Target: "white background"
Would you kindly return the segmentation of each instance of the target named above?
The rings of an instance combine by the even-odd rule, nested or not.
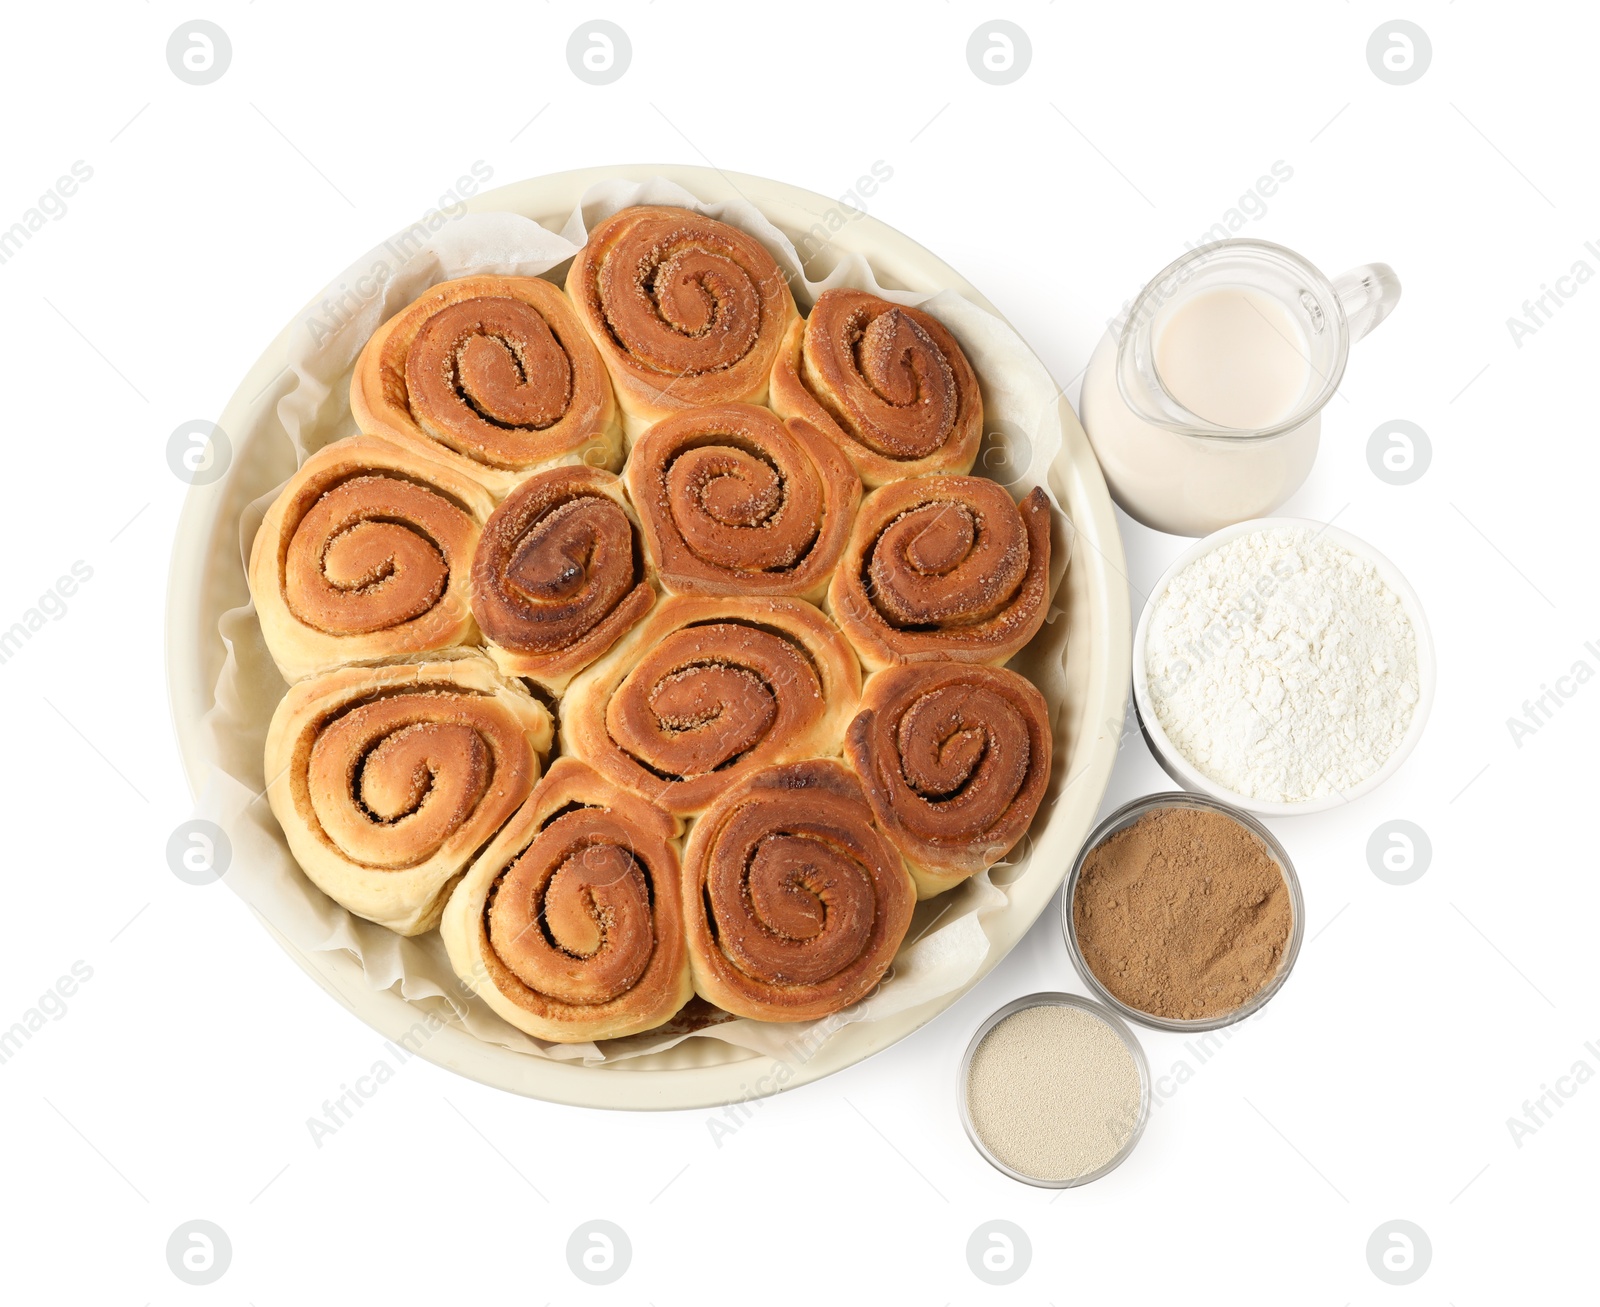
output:
[[[0,1070],[7,1139],[0,1214],[8,1301],[223,1303],[864,1301],[873,1285],[907,1302],[1495,1303],[1591,1299],[1600,1078],[1587,1081],[1519,1148],[1506,1122],[1580,1060],[1600,1072],[1592,821],[1599,684],[1586,685],[1519,748],[1505,722],[1600,642],[1593,564],[1596,451],[1592,391],[1600,286],[1585,284],[1520,349],[1505,322],[1600,242],[1590,11],[1420,2],[1400,11],[1432,37],[1432,66],[1409,87],[1380,82],[1364,52],[1389,3],[1248,6],[737,4],[334,5],[160,1],[100,7],[9,6],[0,58],[0,231],[82,159],[94,175],[1,269],[7,477],[0,629],[19,619],[78,559],[94,574],[0,671],[9,834],[0,1029],[81,960],[94,974]],[[879,159],[894,172],[867,208],[954,263],[1004,311],[1064,384],[1077,378],[1108,316],[1282,159],[1294,173],[1243,232],[1294,246],[1330,273],[1374,258],[1392,263],[1406,286],[1401,307],[1354,355],[1311,480],[1285,511],[1330,520],[1386,551],[1422,594],[1440,651],[1439,698],[1422,747],[1385,790],[1347,809],[1275,823],[1305,882],[1309,937],[1288,987],[1203,1066],[1175,1035],[1141,1035],[1158,1076],[1187,1061],[1195,1074],[1162,1101],[1133,1157],[1105,1181],[1057,1196],[1004,1180],[967,1144],[954,1111],[956,1063],[974,1025],[1011,996],[1078,984],[1051,911],[985,983],[920,1033],[845,1074],[764,1103],[719,1140],[706,1113],[606,1114],[519,1100],[413,1060],[334,1137],[314,1146],[305,1123],[378,1057],[380,1041],[311,982],[224,887],[181,884],[163,857],[167,834],[191,812],[166,713],[161,639],[166,559],[184,491],[163,452],[180,422],[215,417],[256,354],[329,275],[428,208],[480,159],[500,182],[599,162],[709,162],[841,196]],[[611,1219],[631,1237],[631,1268],[607,1289],[580,1284],[566,1266],[566,1238],[586,1218]],[[179,1283],[164,1256],[168,1235],[191,1217],[217,1222],[233,1243],[230,1270],[207,1289]],[[1392,1217],[1417,1222],[1432,1239],[1432,1267],[1409,1288],[1382,1284],[1367,1267],[1367,1237]],[[989,1288],[967,1268],[967,1237],[989,1219],[1013,1220],[1031,1238],[1032,1266],[1012,1287]],[[1433,840],[1432,866],[1410,887],[1385,885],[1368,868],[1367,837],[1391,817],[1418,822]],[[564,59],[569,33],[596,15],[626,28],[633,63],[612,86],[582,84]],[[1033,62],[1011,86],[985,85],[965,62],[973,28],[1002,15],[1030,34]],[[234,58],[214,85],[184,85],[164,58],[173,28],[201,16],[228,31]],[[1414,485],[1387,486],[1367,466],[1367,437],[1395,417],[1426,429],[1435,457]],[[1123,521],[1135,606],[1182,542]],[[1105,806],[1167,785],[1136,735],[1124,747]]]

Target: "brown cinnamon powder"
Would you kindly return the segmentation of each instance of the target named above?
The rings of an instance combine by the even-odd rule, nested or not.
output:
[[[1241,1007],[1276,976],[1293,926],[1293,910],[1284,874],[1267,846],[1251,830],[1221,812],[1184,807],[1151,810],[1104,841],[1085,860],[1074,895],[1073,916],[1080,949],[1091,971],[1110,993],[1132,1009],[1169,1019],[1192,1020],[1224,1015]]]

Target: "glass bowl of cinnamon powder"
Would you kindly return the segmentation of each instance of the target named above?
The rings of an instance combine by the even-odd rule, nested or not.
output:
[[[1147,1025],[1171,1031],[1209,1030],[1232,1024],[1254,1013],[1282,987],[1296,959],[1304,934],[1304,904],[1298,879],[1283,847],[1261,823],[1247,813],[1206,795],[1169,791],[1147,796],[1119,808],[1092,832],[1071,868],[1063,896],[1063,929],[1073,963],[1090,990],[1116,1012]]]

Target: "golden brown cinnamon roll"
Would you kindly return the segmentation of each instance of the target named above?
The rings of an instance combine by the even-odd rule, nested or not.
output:
[[[816,759],[759,770],[737,781],[695,824],[684,852],[685,912],[695,990],[707,1000],[737,1015],[770,1021],[804,1021],[835,1013],[863,999],[883,978],[910,924],[916,892],[897,852],[875,827],[857,779],[837,761]]]
[[[691,410],[655,424],[632,447],[625,475],[630,496],[639,513],[646,544],[665,588],[674,593],[795,595],[820,601],[847,539],[861,496],[860,479],[837,448],[803,419],[784,424],[768,410],[745,404],[726,404]]]
[[[771,406],[780,416],[808,418],[839,443],[869,489],[902,478],[938,473],[966,474],[972,469],[982,438],[983,409],[978,379],[953,335],[932,315],[857,290],[836,289],[821,294],[807,319],[790,326],[771,374]]]
[[[619,1037],[653,1029],[671,1018],[692,995],[683,921],[680,864],[675,842],[682,824],[637,795],[618,789],[581,761],[561,757],[457,886],[445,909],[440,930],[455,972],[504,1019],[537,1038],[566,1043]]]
[[[794,598],[686,597],[666,598],[605,657],[572,682],[561,708],[562,751],[584,759],[613,781],[649,798],[667,811],[684,817],[701,811],[734,781],[761,766],[812,756],[838,754],[844,726],[854,714],[860,693],[860,669],[848,645],[820,610]]]
[[[787,326],[798,316],[785,277],[764,245],[739,229],[685,209],[666,206],[637,206],[621,210],[595,227],[569,273],[565,288],[611,374],[630,437],[636,437],[649,425],[686,408],[726,402],[765,402],[771,369]]]
[[[371,337],[357,362],[351,384],[350,407],[359,427],[445,461],[501,497],[530,470],[558,463],[578,462],[614,469],[621,460],[621,427],[606,370],[560,287],[539,277],[474,276],[441,283],[385,322]]]
[[[477,639],[467,593],[473,551],[494,503],[482,486],[442,464],[373,437],[355,436],[329,445],[308,458],[268,511],[252,545],[249,580],[263,635],[284,678],[291,682],[343,665],[375,663],[443,649]]]
[[[269,803],[301,868],[320,889],[349,910],[404,935],[419,934],[437,924],[449,886],[531,792],[553,738],[550,713],[524,690],[501,680],[487,659],[474,653],[446,661],[339,670],[295,685],[279,704],[269,728],[265,757]]]
[[[1003,668],[939,662],[892,667],[868,678],[860,711],[847,730],[845,758],[861,780],[878,824],[905,858],[921,899],[933,896],[1001,860],[1028,830],[1049,781],[1052,747],[1048,708],[1040,692],[1022,677]]]
[[[617,476],[599,469],[569,465],[537,473],[518,485],[487,521],[472,566],[472,609],[495,661],[505,674],[524,676],[558,694],[575,674],[610,648],[655,603],[636,523]]]
[[[889,484],[867,495],[829,592],[828,608],[870,671],[898,663],[939,659],[1001,665],[1026,645],[1043,623],[1048,605],[1050,554],[1050,504],[1043,488],[1036,488],[1017,505],[998,483],[975,477],[924,477]]]

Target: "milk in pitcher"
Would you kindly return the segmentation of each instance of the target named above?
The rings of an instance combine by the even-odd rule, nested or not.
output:
[[[1321,409],[1339,384],[1351,341],[1371,330],[1399,300],[1399,281],[1385,265],[1368,265],[1332,282],[1294,253],[1266,242],[1228,241],[1193,252],[1171,265],[1146,287],[1124,321],[1103,337],[1086,371],[1080,405],[1083,422],[1116,502],[1137,520],[1160,531],[1195,536],[1274,511],[1305,481],[1318,449]]]

